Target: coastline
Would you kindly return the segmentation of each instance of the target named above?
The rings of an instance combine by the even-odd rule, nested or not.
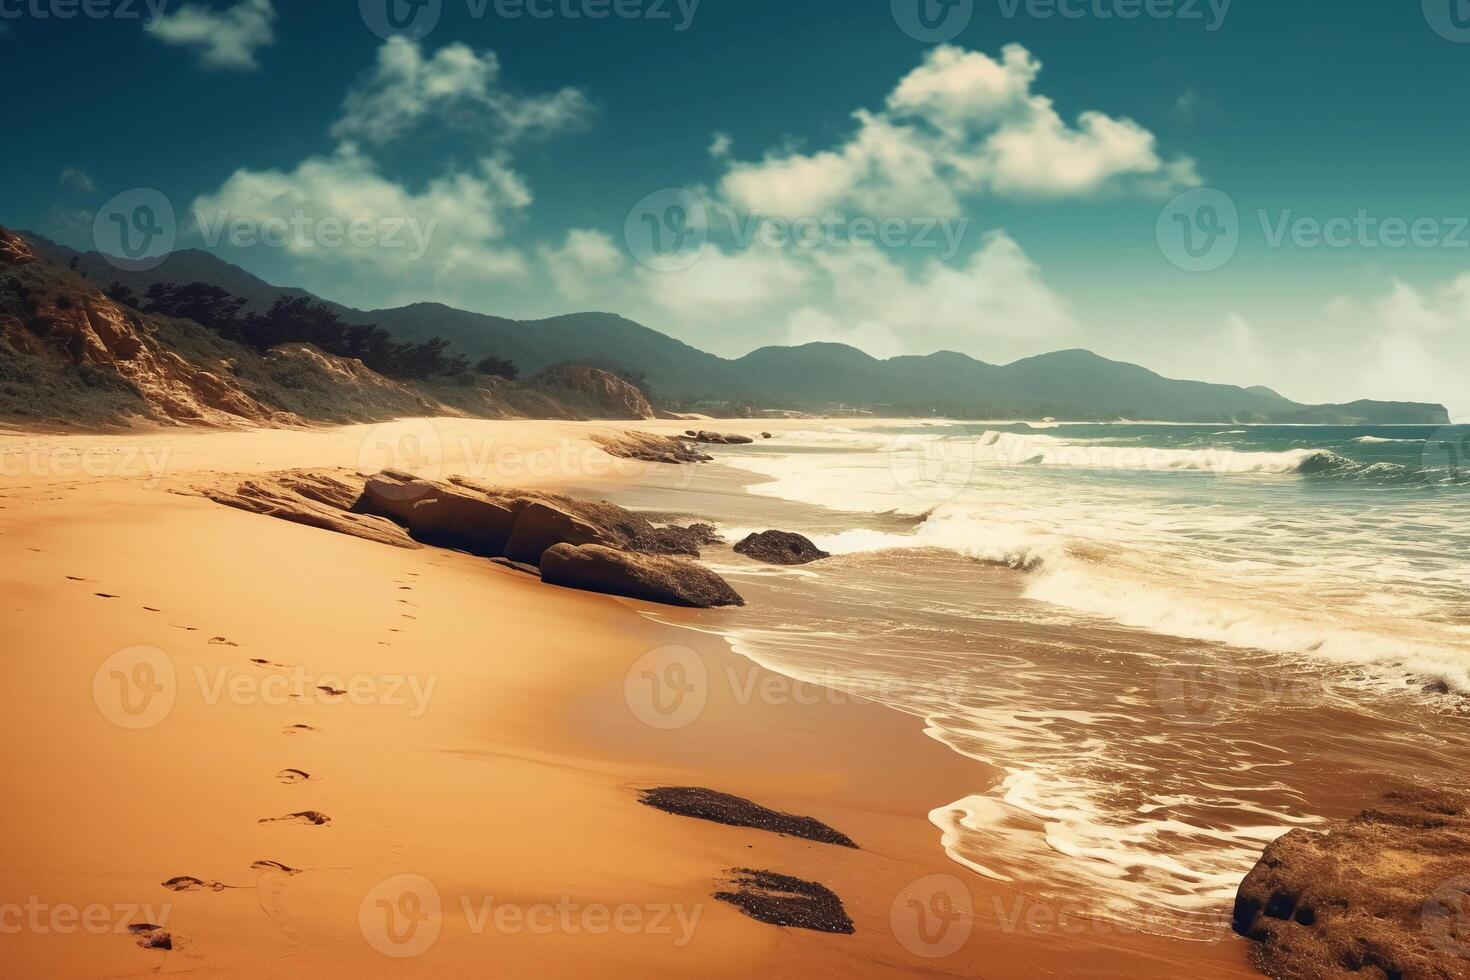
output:
[[[47,923],[0,939],[17,971],[82,976],[195,971],[253,976],[282,966],[327,975],[499,972],[544,975],[683,973],[805,975],[835,967],[858,974],[1252,977],[1243,939],[1206,943],[1159,939],[1041,905],[948,861],[928,812],[971,793],[974,765],[925,735],[920,719],[782,677],[733,652],[707,629],[720,613],[659,613],[672,626],[650,622],[643,604],[560,590],[462,553],[401,550],[226,509],[185,492],[216,475],[322,466],[381,468],[380,450],[415,440],[430,473],[552,489],[627,474],[587,442],[589,434],[619,428],[678,433],[688,423],[591,424],[441,420],[316,430],[0,437],[0,456],[41,440],[30,460],[93,460],[109,473],[5,466],[0,499],[9,628],[15,653],[0,702],[14,739],[30,746],[11,770],[23,793],[0,825],[24,850],[0,869],[2,901],[113,910],[105,933]],[[709,897],[728,868],[764,868],[823,883],[842,898],[857,931],[846,937],[764,925]],[[636,790],[659,785],[702,786],[823,821],[858,840],[857,851],[671,816],[639,805]],[[139,647],[161,650],[175,671],[170,709],[150,727],[133,729],[109,719],[94,681],[104,660]],[[706,672],[705,699],[693,717],[672,728],[637,707],[636,679],[673,658]],[[138,948],[118,908],[171,905],[163,926],[180,939],[171,951]],[[350,692],[324,699],[306,682],[277,698],[260,681],[285,674]],[[233,886],[223,891],[169,892],[159,883],[184,874]],[[745,434],[812,426],[812,419],[718,423]],[[321,827],[256,822],[310,809],[332,818]],[[382,900],[418,927],[372,918]],[[313,778],[287,784],[276,776],[294,766]],[[409,920],[438,898],[439,920]],[[957,905],[972,916],[919,921]],[[291,870],[251,868],[272,860]]]

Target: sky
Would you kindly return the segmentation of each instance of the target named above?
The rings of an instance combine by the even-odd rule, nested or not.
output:
[[[0,223],[115,254],[204,247],[264,278],[366,310],[429,300],[520,319],[593,309],[619,313],[713,353],[734,357],[768,344],[844,341],[880,357],[954,349],[993,363],[1078,346],[1178,377],[1271,387],[1296,400],[1406,399],[1444,402],[1456,418],[1470,417],[1470,139],[1462,95],[1470,86],[1470,26],[1460,0],[1383,3],[1300,0],[351,0],[0,0],[0,58],[27,89],[7,106],[0,162]]]

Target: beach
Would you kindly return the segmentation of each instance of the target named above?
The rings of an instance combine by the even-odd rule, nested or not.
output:
[[[0,710],[16,747],[9,770],[16,792],[2,819],[8,853],[0,872],[4,960],[15,975],[124,976],[154,972],[252,976],[284,970],[315,975],[711,975],[884,975],[1166,977],[1251,977],[1244,940],[1163,938],[1065,903],[1030,899],[1024,875],[1006,885],[949,859],[929,813],[977,791],[976,763],[928,736],[919,717],[770,671],[735,653],[719,635],[721,611],[677,611],[547,586],[526,575],[456,551],[396,548],[221,507],[196,493],[247,475],[297,468],[376,471],[411,455],[420,474],[574,492],[687,478],[606,456],[588,440],[609,424],[439,419],[331,429],[1,437],[0,530],[10,651]],[[769,870],[822,884],[840,897],[855,929],[849,936],[769,925],[711,898],[736,867]],[[700,786],[825,822],[858,842],[855,850],[667,814],[640,804],[639,789]],[[668,701],[644,680],[669,676],[670,665],[703,674],[692,702]],[[811,422],[721,422],[727,431],[781,435]],[[173,948],[142,948],[129,925],[161,926]],[[684,423],[638,423],[639,431],[682,432]]]

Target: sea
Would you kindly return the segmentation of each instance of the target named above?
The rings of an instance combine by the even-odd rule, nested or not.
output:
[[[726,541],[771,528],[801,532],[834,557],[796,568],[757,565],[722,549],[704,556],[750,603],[719,618],[719,628],[738,651],[769,668],[910,712],[929,735],[978,764],[972,791],[930,813],[937,837],[956,863],[1045,899],[1168,935],[1209,940],[1227,929],[1236,888],[1270,840],[1361,811],[1401,780],[1463,785],[1470,768],[1470,426],[1305,426],[936,422],[890,425],[817,423],[747,446],[716,447],[717,462],[628,492],[622,502],[660,512],[717,515]]]

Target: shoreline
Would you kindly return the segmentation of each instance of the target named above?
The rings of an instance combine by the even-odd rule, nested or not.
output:
[[[458,437],[487,438],[523,458],[551,447],[591,462],[588,434],[628,424],[447,420],[309,430],[163,434],[165,470],[155,479],[142,454],[113,474],[4,474],[0,516],[8,595],[4,618],[19,652],[0,700],[16,738],[33,737],[12,778],[33,789],[0,823],[27,854],[0,871],[0,896],[37,896],[52,906],[172,905],[164,926],[180,938],[174,950],[139,949],[130,934],[28,929],[0,940],[19,970],[81,976],[198,970],[250,976],[283,965],[323,975],[466,973],[492,964],[516,975],[581,976],[592,959],[614,975],[669,971],[736,977],[750,972],[977,975],[1253,977],[1243,939],[1193,943],[1144,935],[1035,903],[948,860],[928,813],[970,793],[975,764],[924,734],[922,719],[766,670],[705,631],[720,613],[660,613],[654,624],[644,604],[557,589],[467,555],[430,549],[406,551],[226,509],[180,491],[215,474],[360,464],[386,440],[434,431],[443,450],[463,450]],[[763,868],[823,883],[843,900],[857,932],[835,936],[762,924],[709,897],[733,867]],[[701,786],[823,821],[857,840],[857,851],[669,815],[639,805],[636,790],[661,785]],[[93,676],[108,656],[142,646],[165,651],[177,674],[171,711],[151,728],[128,729],[105,718]],[[674,664],[701,667],[707,679],[701,709],[675,726],[637,691]],[[396,956],[428,936],[371,924],[386,881],[392,910],[432,897],[402,875],[429,881],[440,902],[435,941],[414,956]],[[154,434],[44,437],[61,452],[137,449]],[[295,671],[349,694],[319,699],[305,682],[275,703],[259,680]],[[525,471],[510,483],[585,491],[584,474]],[[728,431],[774,431],[811,425],[808,419],[720,421]],[[168,892],[159,883],[182,874],[235,886],[223,891]],[[332,818],[323,826],[257,824],[307,807]],[[472,454],[444,452],[433,476],[475,469]],[[636,429],[678,433],[685,422],[651,422]],[[388,702],[388,679],[397,678],[407,705]],[[313,777],[293,784],[275,777],[293,766]],[[972,918],[925,918],[969,905]],[[378,683],[359,704],[353,680]]]

